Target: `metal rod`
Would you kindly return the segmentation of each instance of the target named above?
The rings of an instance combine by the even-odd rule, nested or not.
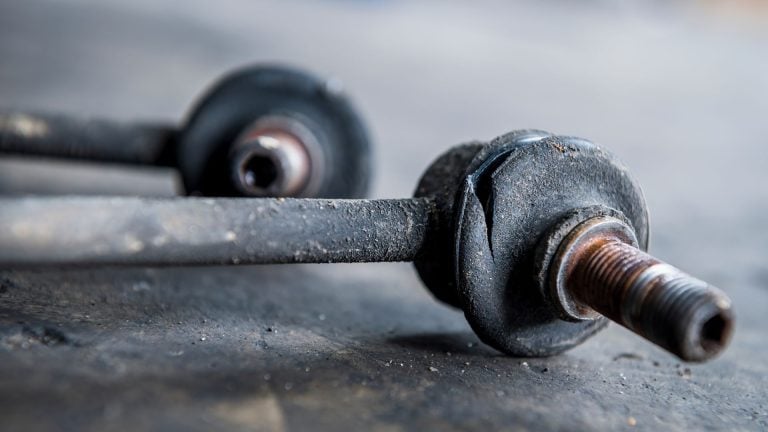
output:
[[[583,260],[575,265],[573,279],[570,286],[574,295],[581,301],[595,308],[598,312],[686,361],[703,361],[718,355],[729,343],[733,328],[733,315],[730,300],[722,291],[671,266],[621,241],[609,240],[593,246]]]
[[[169,157],[176,130],[170,126],[123,123],[99,119],[79,119],[67,116],[6,110],[0,112],[0,153],[72,159],[81,159],[105,162],[151,165],[168,165],[172,162]]]
[[[145,265],[150,266],[235,264],[411,261],[425,244],[426,231],[433,205],[430,199],[353,200],[245,198],[236,199],[172,198],[38,197],[0,198],[0,267],[87,265]]]

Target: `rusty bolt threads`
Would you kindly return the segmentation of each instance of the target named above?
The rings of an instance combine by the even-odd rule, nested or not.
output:
[[[616,226],[624,223],[613,218],[606,217],[588,221],[576,228],[562,246],[570,251],[558,254],[570,261],[561,267],[566,269],[563,287],[577,305],[594,310],[687,361],[704,361],[720,353],[727,345],[731,337],[733,322],[730,299],[718,289],[677,269],[647,254],[628,242],[623,233],[612,230],[610,225]],[[581,319],[589,319],[589,312],[585,311]]]

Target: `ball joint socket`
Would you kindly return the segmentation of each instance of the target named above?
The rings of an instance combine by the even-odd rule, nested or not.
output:
[[[610,216],[597,216],[580,223],[563,238],[549,266],[548,297],[564,319],[575,321],[597,319],[602,315],[623,326],[686,361],[699,362],[712,358],[724,350],[730,340],[733,328],[733,317],[730,300],[722,291],[659,260],[639,249],[633,231],[623,220]]]

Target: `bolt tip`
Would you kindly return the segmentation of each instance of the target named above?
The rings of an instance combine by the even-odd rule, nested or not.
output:
[[[617,322],[687,362],[702,362],[715,357],[726,348],[732,336],[734,320],[730,300],[722,291],[659,260],[638,249],[631,228],[619,219],[604,216],[593,218],[576,226],[561,243],[550,270],[550,297],[567,318],[592,319],[592,313],[599,313]]]
[[[684,360],[694,362],[702,362],[715,357],[725,350],[730,342],[733,333],[734,319],[730,303],[725,298],[718,298],[704,306],[696,319],[692,320],[683,345],[683,349],[677,354]]]

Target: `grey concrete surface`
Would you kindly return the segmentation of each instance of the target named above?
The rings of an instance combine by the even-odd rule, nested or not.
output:
[[[723,2],[487,2],[317,1],[127,2],[0,1],[0,101],[2,105],[134,119],[178,120],[207,83],[232,67],[253,62],[286,62],[340,78],[369,122],[377,144],[376,197],[409,196],[422,171],[441,150],[473,138],[487,139],[516,128],[537,128],[589,138],[609,147],[629,165],[644,187],[652,215],[652,253],[726,290],[733,298],[738,321],[733,345],[721,358],[704,365],[685,365],[615,325],[567,354],[547,359],[509,359],[478,343],[461,316],[430,298],[408,264],[59,271],[34,272],[2,271],[0,275],[0,425],[7,430],[453,430],[479,429],[544,430],[765,430],[768,426],[768,325],[768,230],[764,227],[768,205],[768,15],[758,1],[738,9]]]

